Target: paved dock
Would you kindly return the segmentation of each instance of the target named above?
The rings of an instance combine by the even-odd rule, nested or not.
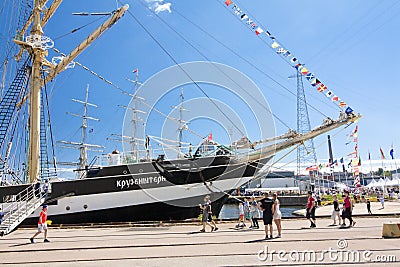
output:
[[[317,223],[318,227],[314,229],[308,228],[309,224],[305,219],[289,219],[283,220],[283,237],[264,241],[264,235],[262,230],[236,230],[233,222],[219,224],[220,229],[215,232],[198,233],[200,226],[196,224],[153,227],[116,227],[64,229],[49,228],[49,238],[52,243],[43,243],[41,238],[36,240],[35,244],[29,244],[29,237],[34,233],[35,229],[20,229],[0,239],[0,264],[6,266],[69,266],[73,265],[84,266],[217,266],[261,266],[266,265],[273,266],[278,265],[287,266],[299,264],[306,264],[312,266],[331,264],[337,266],[360,266],[378,266],[383,265],[382,258],[387,266],[400,266],[400,239],[383,239],[381,235],[383,223],[388,222],[400,223],[400,217],[377,217],[371,218],[359,217],[354,228],[342,229],[330,226],[331,220],[327,219],[319,219]],[[358,254],[361,259],[343,259],[322,251],[330,251],[334,253],[344,252]]]
[[[380,202],[371,202],[371,210],[373,215],[383,215],[381,216],[390,215],[400,215],[400,201],[385,201],[383,209]],[[327,206],[318,207],[316,210],[316,217],[324,217],[331,216],[333,209],[333,205],[325,205]],[[362,215],[367,216],[368,214],[366,206],[366,203],[356,203],[353,209],[353,215],[358,216]],[[305,212],[305,208],[294,212],[292,212],[296,215],[304,216]]]

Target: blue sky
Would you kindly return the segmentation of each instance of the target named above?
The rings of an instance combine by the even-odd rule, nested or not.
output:
[[[400,56],[397,52],[400,41],[398,30],[400,23],[400,4],[397,0],[373,1],[318,1],[314,0],[290,1],[241,0],[236,1],[251,17],[268,30],[327,85],[356,111],[364,116],[359,122],[359,152],[365,160],[370,150],[372,159],[379,159],[379,147],[383,148],[388,157],[390,146],[394,145],[395,153],[400,150],[400,124],[396,122],[399,114],[399,89],[400,79],[398,63]],[[171,3],[171,13],[164,11],[157,14],[148,7],[155,4],[139,0],[120,0],[130,5],[129,10],[173,57],[179,63],[204,60],[216,61],[236,68],[252,79],[259,87],[268,101],[272,111],[291,128],[296,128],[296,98],[286,90],[296,93],[296,81],[286,78],[296,73],[294,69],[290,66],[225,8],[222,0],[184,1],[170,0],[160,4]],[[129,103],[130,98],[77,66],[62,72],[51,86],[51,108],[55,140],[79,141],[79,119],[68,116],[66,112],[81,113],[82,107],[69,99],[74,98],[83,99],[86,85],[90,83],[90,101],[97,104],[99,108],[90,108],[89,113],[94,117],[100,118],[100,122],[90,122],[92,130],[88,142],[106,146],[106,152],[121,148],[121,143],[105,140],[113,133],[121,133],[125,110],[118,107]],[[132,90],[132,84],[126,78],[134,79],[133,69],[139,68],[141,82],[174,63],[134,20],[130,14],[126,15],[82,54],[76,60],[126,90]],[[71,16],[71,12],[101,12],[113,10],[121,4],[113,0],[106,1],[80,0],[79,5],[74,1],[64,1],[55,15],[44,29],[47,35],[55,40],[55,47],[66,54],[99,24],[93,23],[75,33],[59,38],[73,29],[89,23],[99,17]],[[329,117],[338,118],[339,110],[333,103],[304,80],[304,84],[308,103]],[[346,146],[346,136],[354,127],[338,132],[332,132],[335,158],[341,158],[352,151],[350,145]],[[227,141],[227,136],[215,123],[206,123],[195,127],[198,132],[205,136],[212,130],[214,139],[223,143]],[[169,93],[159,105],[159,109],[169,113],[171,105],[178,105],[180,89]],[[205,88],[216,99],[228,101],[233,105],[240,106],[239,102],[216,88]],[[318,159],[327,159],[326,139],[325,135],[316,139]],[[78,152],[56,148],[58,161],[67,161],[78,157]],[[312,128],[322,122],[323,116],[309,107]],[[251,62],[251,66],[209,36],[214,37]],[[280,134],[287,130],[286,126],[276,121],[276,131]],[[210,35],[205,34],[185,20],[182,15],[206,31]],[[200,95],[188,87],[188,99]],[[176,32],[182,35],[193,47],[179,37]],[[186,141],[195,142],[191,137],[185,135]],[[163,20],[175,30],[169,29],[159,18]],[[254,66],[267,73],[269,77],[258,71]],[[285,89],[273,81],[270,77],[281,84]],[[57,55],[50,51],[50,58]]]

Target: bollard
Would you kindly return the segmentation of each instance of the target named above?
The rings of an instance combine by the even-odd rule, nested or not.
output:
[[[385,238],[400,238],[400,223],[385,223],[383,224],[382,233],[382,237]]]

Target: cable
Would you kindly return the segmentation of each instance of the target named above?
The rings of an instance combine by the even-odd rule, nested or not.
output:
[[[264,25],[258,22],[258,21],[252,13],[246,10],[246,13],[253,17],[256,22],[257,20],[257,24],[264,28],[264,29],[268,29]],[[271,45],[267,43],[267,41],[263,38],[258,38],[268,47],[275,52],[277,52],[271,46]],[[282,55],[278,55],[291,67],[294,68],[290,62],[284,57]],[[319,113],[325,117],[329,117],[323,113],[319,110],[313,107],[313,106],[309,106]],[[240,20],[240,18],[233,13],[232,12],[228,12],[237,19]],[[226,8],[223,2],[216,0],[216,1],[224,7],[225,10]],[[340,109],[336,104],[335,107],[340,111],[341,111],[341,107]],[[279,43],[283,46],[281,47],[285,47],[282,42]],[[278,83],[276,84],[278,84],[284,88],[285,88],[284,86]],[[243,11],[244,11],[243,7],[242,10]],[[323,102],[323,103],[327,104],[324,102]],[[249,27],[248,29],[250,30]]]
[[[155,38],[153,34],[151,34],[139,20],[134,16],[132,12],[128,9],[127,11],[128,13],[136,22],[151,38],[163,51],[181,70],[192,82],[210,101],[221,113],[238,131],[238,132],[244,136],[246,136],[245,135],[241,129],[236,125],[234,123],[230,117],[225,114],[222,110],[209,96],[199,84],[195,81],[193,79],[177,61],[167,49]],[[122,4],[120,0],[120,4]]]
[[[55,154],[54,143],[52,127],[50,115],[49,104],[48,99],[47,88],[46,83],[44,84],[45,100],[47,108],[48,124],[50,136],[51,145],[53,160],[53,165],[56,176],[57,174],[57,168],[55,160]],[[42,69],[42,74],[43,78],[45,78],[45,74],[43,68]],[[48,163],[49,162],[45,163],[48,164]]]
[[[284,89],[288,92],[295,97],[297,97],[296,94],[284,85],[278,81],[261,69],[255,65],[249,60],[245,58],[224,43],[213,36],[201,27],[190,20],[177,10],[174,10],[175,14],[176,13],[188,22],[197,28],[202,32],[231,52],[236,56],[238,57],[247,63],[255,69]],[[323,113],[311,104],[307,103],[307,107],[308,106],[326,118],[327,117],[329,117]],[[328,106],[328,105],[319,98],[315,97],[316,96],[311,95],[311,97]]]
[[[55,41],[69,35],[74,33],[94,23],[98,21],[99,21],[99,20],[111,15],[111,14],[107,15],[104,15],[84,25],[80,27],[74,29],[69,32],[55,38],[54,37],[54,41]]]

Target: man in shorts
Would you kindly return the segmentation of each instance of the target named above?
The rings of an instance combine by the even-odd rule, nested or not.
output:
[[[311,223],[310,228],[315,228],[316,226],[316,222],[315,213],[316,205],[315,200],[312,195],[312,193],[310,190],[308,193],[308,199],[306,213],[306,217]]]
[[[272,224],[273,218],[272,207],[274,203],[272,199],[269,198],[269,196],[268,192],[264,192],[264,198],[259,201],[259,206],[260,208],[263,212],[263,219],[265,230],[265,239],[272,239],[273,232],[273,228]],[[269,233],[268,231],[269,228]]]
[[[216,231],[219,229],[216,225],[215,221],[213,219],[212,215],[213,215],[212,211],[211,200],[209,194],[208,196],[207,194],[206,199],[208,199],[208,206],[209,204],[208,211],[208,216],[207,221],[212,225],[213,229],[211,230]]]
[[[211,232],[214,231],[215,228],[212,226],[208,220],[209,213],[211,210],[211,206],[209,200],[210,200],[208,195],[204,199],[204,204],[199,204],[200,209],[202,210],[202,222],[203,228],[199,231],[201,232],[205,232],[206,225],[209,225],[211,228]]]
[[[38,232],[31,238],[30,239],[31,243],[34,243],[34,238],[44,231],[44,242],[50,242],[47,238],[47,209],[48,209],[47,205],[43,205],[40,215],[38,223]]]

